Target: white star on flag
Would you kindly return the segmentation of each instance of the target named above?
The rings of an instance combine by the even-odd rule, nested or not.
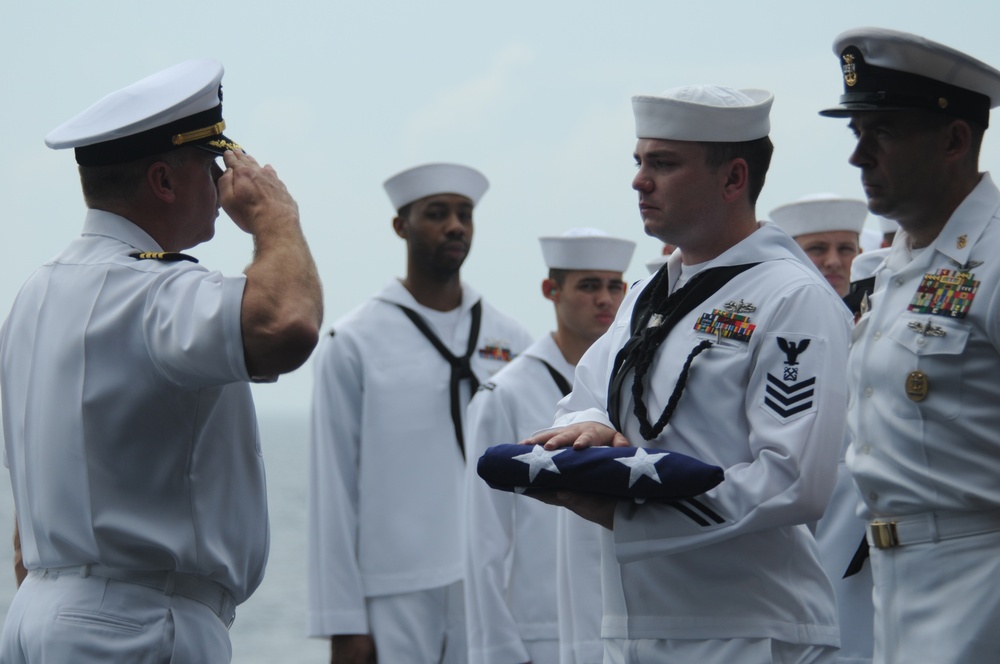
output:
[[[561,474],[559,470],[552,459],[552,457],[565,451],[565,448],[550,451],[545,449],[539,445],[535,445],[531,452],[513,457],[513,459],[529,465],[529,481],[534,481],[540,471],[545,470],[558,474]]]
[[[647,454],[644,449],[638,448],[634,456],[614,459],[630,468],[629,488],[631,488],[641,476],[648,476],[659,484],[661,482],[654,464],[664,457],[668,455],[668,453]]]

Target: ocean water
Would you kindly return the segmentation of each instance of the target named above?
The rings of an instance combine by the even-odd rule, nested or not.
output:
[[[231,630],[234,664],[304,664],[330,661],[328,641],[306,638],[306,538],[308,475],[308,423],[306,414],[262,415],[259,419],[267,475],[271,533],[270,556],[264,580],[252,597],[237,608],[236,620]],[[0,468],[0,621],[4,618],[16,590],[13,572],[12,539],[14,510],[9,478],[5,469]]]

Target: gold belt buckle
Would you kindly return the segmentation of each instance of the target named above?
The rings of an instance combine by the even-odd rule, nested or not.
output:
[[[896,522],[873,522],[868,525],[871,536],[872,545],[879,549],[885,549],[895,547],[900,544],[896,528]]]

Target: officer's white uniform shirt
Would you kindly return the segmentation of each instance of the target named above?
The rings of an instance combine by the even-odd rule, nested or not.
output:
[[[849,406],[849,423],[853,440],[847,463],[859,486],[864,501],[860,514],[865,518],[900,516],[931,511],[964,511],[1000,509],[1000,443],[997,434],[1000,423],[997,349],[1000,345],[1000,258],[1000,224],[996,221],[1000,195],[987,173],[930,246],[910,258],[907,233],[898,233],[884,268],[878,272],[869,312],[861,317],[854,331],[849,366],[852,390]],[[922,313],[909,308],[925,275],[947,270],[954,276],[966,264],[977,285],[964,318]],[[906,397],[906,378],[914,369],[925,373],[930,388],[925,398],[919,402]],[[946,296],[946,307],[956,302]]]
[[[869,309],[854,329],[849,365],[851,392],[847,419],[852,437],[846,463],[858,485],[862,502],[858,512],[865,520],[935,514],[935,519],[1000,510],[1000,467],[998,353],[1000,346],[1000,192],[986,173],[974,190],[964,199],[930,246],[910,252],[907,233],[899,231],[884,266],[878,271]],[[990,661],[996,657],[998,619],[996,550],[1000,532],[871,551],[871,562],[876,580],[876,661],[881,647],[888,661]],[[922,312],[917,290],[923,286],[929,299],[936,300],[942,314]],[[967,293],[957,296],[958,288],[941,283],[940,276],[966,283]],[[907,387],[922,387],[926,390],[922,400],[908,398]],[[921,606],[926,619],[910,622]],[[962,317],[949,314],[963,309],[960,300],[968,305]]]
[[[843,439],[846,394],[845,367],[849,319],[847,309],[790,238],[772,224],[763,223],[756,232],[703,267],[763,262],[735,278],[681,320],[664,342],[651,366],[645,400],[652,419],[660,415],[690,352],[704,339],[717,342],[694,359],[682,397],[670,423],[655,440],[643,441],[633,410],[631,391],[624,388],[621,408],[624,434],[633,444],[670,449],[725,468],[725,481],[702,496],[672,505],[621,503],[615,515],[615,528],[605,536],[604,579],[604,638],[672,639],[772,638],[794,644],[838,645],[838,632],[832,588],[818,561],[816,543],[806,525],[821,517],[834,485],[836,463]],[[573,393],[562,402],[558,426],[589,420],[611,425],[606,412],[608,381],[617,352],[629,338],[632,310],[648,279],[627,296],[610,331],[589,349],[578,365]],[[701,316],[730,306],[739,310],[741,299],[743,313],[755,327],[748,342],[696,331]],[[781,413],[766,390],[778,382],[796,399]],[[677,252],[667,262],[672,283],[681,271]],[[782,339],[787,349],[798,349],[797,358],[781,349]]]
[[[396,304],[401,304],[421,314],[446,346],[458,357],[465,353],[477,293],[465,284],[457,323],[447,335],[434,322],[442,314],[419,305],[399,281],[393,280],[379,294],[334,324],[332,334],[322,338],[316,358],[312,422],[309,551],[309,634],[315,636],[369,632],[364,597],[397,594],[446,586],[464,578],[462,511],[465,469],[450,413],[449,381],[450,366]],[[530,335],[522,326],[483,302],[479,340],[470,365],[482,383],[531,343]],[[461,383],[463,404],[470,398],[468,380]]]
[[[527,496],[491,489],[478,475],[475,464],[490,445],[520,441],[551,422],[562,393],[544,363],[554,368],[571,386],[575,367],[567,362],[550,334],[545,334],[481,388],[468,406],[467,433],[467,561],[465,587],[470,664],[519,663],[536,659],[529,652],[534,641],[551,641],[554,654],[558,637],[556,594],[556,522],[558,510]]]
[[[225,277],[188,261],[166,262],[131,258],[129,253],[161,250],[151,237],[123,217],[89,209],[82,235],[30,277],[20,292],[3,329],[0,356],[6,464],[10,467],[25,566],[30,569],[94,564],[137,570],[172,570],[204,576],[226,586],[238,603],[246,599],[261,582],[268,551],[268,527],[263,462],[241,338],[240,313],[245,277]]]

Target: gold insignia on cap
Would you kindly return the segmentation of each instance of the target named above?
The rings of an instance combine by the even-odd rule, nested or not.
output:
[[[967,239],[968,239],[966,234],[962,234],[957,238],[956,245],[957,249],[964,249],[967,245]]]
[[[938,103],[939,108],[944,109],[948,107],[949,103],[947,98],[942,97],[940,98],[939,98],[937,103]]]
[[[929,391],[929,380],[926,374],[920,371],[913,371],[908,374],[905,384],[906,395],[912,401],[919,402],[925,399]]]
[[[206,144],[220,149],[235,151],[242,151],[243,149],[240,145],[232,141],[218,139],[209,141]]]
[[[854,65],[855,56],[852,54],[844,54],[843,59],[844,63],[843,68],[846,86],[853,87],[857,82],[858,78],[855,63]]]
[[[189,142],[221,134],[226,128],[224,120],[210,126],[199,129],[173,135],[170,141],[175,145],[179,146]]]

